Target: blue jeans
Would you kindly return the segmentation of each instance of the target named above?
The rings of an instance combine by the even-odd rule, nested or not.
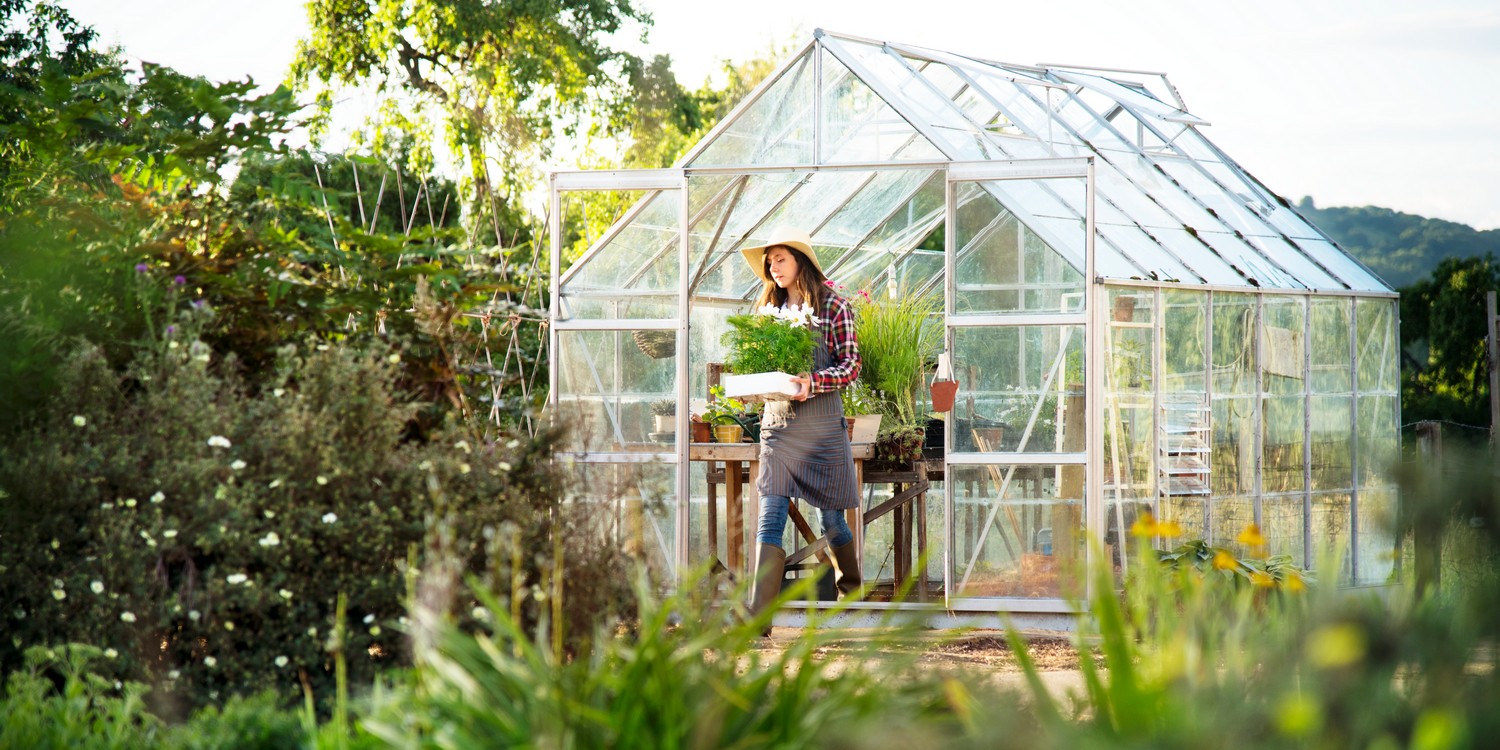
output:
[[[785,496],[768,495],[760,498],[760,510],[758,522],[757,542],[781,548],[791,499]],[[824,534],[828,536],[829,547],[840,547],[853,541],[853,535],[844,517],[844,511],[819,509],[820,521]]]

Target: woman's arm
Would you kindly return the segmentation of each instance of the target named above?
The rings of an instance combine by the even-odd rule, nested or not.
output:
[[[856,332],[854,313],[847,300],[836,295],[829,295],[829,303],[825,305],[825,315],[831,320],[825,335],[826,342],[833,359],[833,365],[812,374],[810,393],[814,394],[832,392],[851,384],[857,379],[861,368]]]

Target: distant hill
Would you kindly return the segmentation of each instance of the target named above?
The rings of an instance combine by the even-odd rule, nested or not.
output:
[[[1414,215],[1372,206],[1317,208],[1310,197],[1304,197],[1296,209],[1326,233],[1343,248],[1367,265],[1393,287],[1399,289],[1428,278],[1439,262],[1446,258],[1482,257],[1489,252],[1500,258],[1500,230],[1479,231],[1465,224]]]

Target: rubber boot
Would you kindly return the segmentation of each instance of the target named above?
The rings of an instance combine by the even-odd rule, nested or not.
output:
[[[779,596],[784,575],[786,551],[778,546],[762,543],[758,545],[754,578],[752,584],[749,610],[751,617],[760,614]],[[772,628],[768,625],[761,635],[769,636]]]
[[[841,600],[862,598],[862,573],[858,559],[855,543],[851,541],[842,546],[831,548],[831,556],[835,573],[835,586],[839,592]]]

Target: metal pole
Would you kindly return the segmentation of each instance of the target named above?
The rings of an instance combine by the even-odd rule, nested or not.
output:
[[[1415,563],[1415,591],[1419,599],[1430,589],[1437,589],[1440,578],[1440,552],[1441,524],[1435,520],[1434,510],[1428,507],[1419,514],[1413,532],[1413,540]],[[1416,424],[1415,429],[1418,441],[1418,452],[1423,458],[1423,464],[1441,477],[1443,460],[1441,422],[1425,421]]]
[[[1500,421],[1500,313],[1497,313],[1497,292],[1489,290],[1486,294],[1486,308],[1487,320],[1486,331],[1488,348],[1490,415],[1490,442],[1492,448],[1500,450]]]

